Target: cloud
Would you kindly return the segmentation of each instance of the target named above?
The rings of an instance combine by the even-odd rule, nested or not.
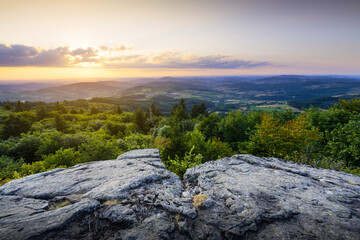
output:
[[[105,51],[118,52],[122,51],[131,50],[135,48],[133,47],[127,47],[123,45],[120,45],[115,47],[99,46],[99,48],[100,50]]]
[[[22,67],[26,66],[47,67],[84,67],[83,63],[96,63],[92,66],[107,68],[156,68],[179,69],[245,69],[266,66],[274,66],[272,63],[264,61],[255,61],[243,60],[232,56],[224,55],[216,55],[200,56],[192,54],[187,54],[172,50],[157,53],[147,54],[126,55],[121,52],[132,49],[132,48],[121,45],[114,47],[108,47],[104,46],[83,48],[71,49],[68,47],[61,47],[50,49],[45,49],[22,45],[10,45],[0,44],[0,67]]]
[[[191,54],[183,54],[176,51],[166,51],[158,54],[144,55],[126,55],[119,57],[107,59],[104,60],[104,66],[111,68],[174,68],[179,69],[183,68],[190,69],[192,68],[197,69],[243,69],[259,67],[264,66],[270,66],[274,64],[264,61],[252,61],[242,60],[231,56],[223,55],[219,55],[199,56]]]
[[[98,50],[90,47],[89,47],[86,49],[79,48],[72,51],[69,53],[77,59],[72,63],[75,64],[83,62],[97,62],[98,60]]]
[[[123,45],[119,45],[119,46],[112,48],[109,49],[112,51],[123,51],[135,49],[132,47],[127,47]]]
[[[46,50],[28,46],[22,45],[10,45],[0,44],[0,67],[21,67],[25,66],[48,67],[68,67],[73,66],[79,63],[90,62],[94,62],[98,61],[96,57],[98,56],[96,49],[90,47],[86,49],[79,48],[71,51],[69,47],[60,47],[52,49]]]

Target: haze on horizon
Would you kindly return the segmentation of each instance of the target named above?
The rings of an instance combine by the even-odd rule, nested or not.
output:
[[[164,0],[64,0],[60,1],[50,0],[2,0],[0,10],[0,80],[29,80],[79,78],[107,78],[185,76],[235,75],[310,74],[360,75],[360,0],[221,0],[174,1]]]

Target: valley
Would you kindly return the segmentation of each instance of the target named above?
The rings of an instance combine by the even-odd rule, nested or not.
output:
[[[351,99],[360,95],[360,78],[352,77],[281,75],[282,76],[233,77],[190,77],[176,78],[172,77],[129,79],[123,80],[115,79],[104,81],[78,82],[69,84],[53,83],[49,86],[37,83],[29,84],[29,83],[13,85],[5,84],[0,84],[0,101],[39,101],[44,102],[69,101],[81,99],[106,103],[114,103],[129,111],[135,110],[138,106],[147,107],[153,103],[157,104],[165,115],[169,115],[172,107],[180,98],[186,99],[189,107],[204,102],[211,112],[223,114],[233,110],[250,111],[266,111],[277,110],[282,111],[290,109],[298,113],[303,108],[307,108],[311,105],[325,109],[330,107],[340,99]]]

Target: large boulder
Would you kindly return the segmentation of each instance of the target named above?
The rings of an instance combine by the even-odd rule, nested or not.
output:
[[[114,160],[102,161],[80,164],[68,169],[57,169],[12,181],[0,187],[0,239],[358,239],[360,235],[360,177],[345,173],[313,168],[272,158],[260,158],[248,155],[240,155],[209,162],[187,170],[182,180],[172,172],[166,170],[159,157],[158,149],[128,151]]]

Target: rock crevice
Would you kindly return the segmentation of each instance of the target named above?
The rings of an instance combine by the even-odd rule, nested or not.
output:
[[[157,149],[133,150],[121,155],[115,160],[102,161],[80,164],[68,169],[57,169],[44,173],[36,174],[10,182],[0,187],[0,239],[357,239],[360,234],[360,177],[345,173],[313,168],[272,158],[260,158],[248,155],[239,155],[206,163],[187,170],[182,180],[173,173],[167,170],[161,161]]]

